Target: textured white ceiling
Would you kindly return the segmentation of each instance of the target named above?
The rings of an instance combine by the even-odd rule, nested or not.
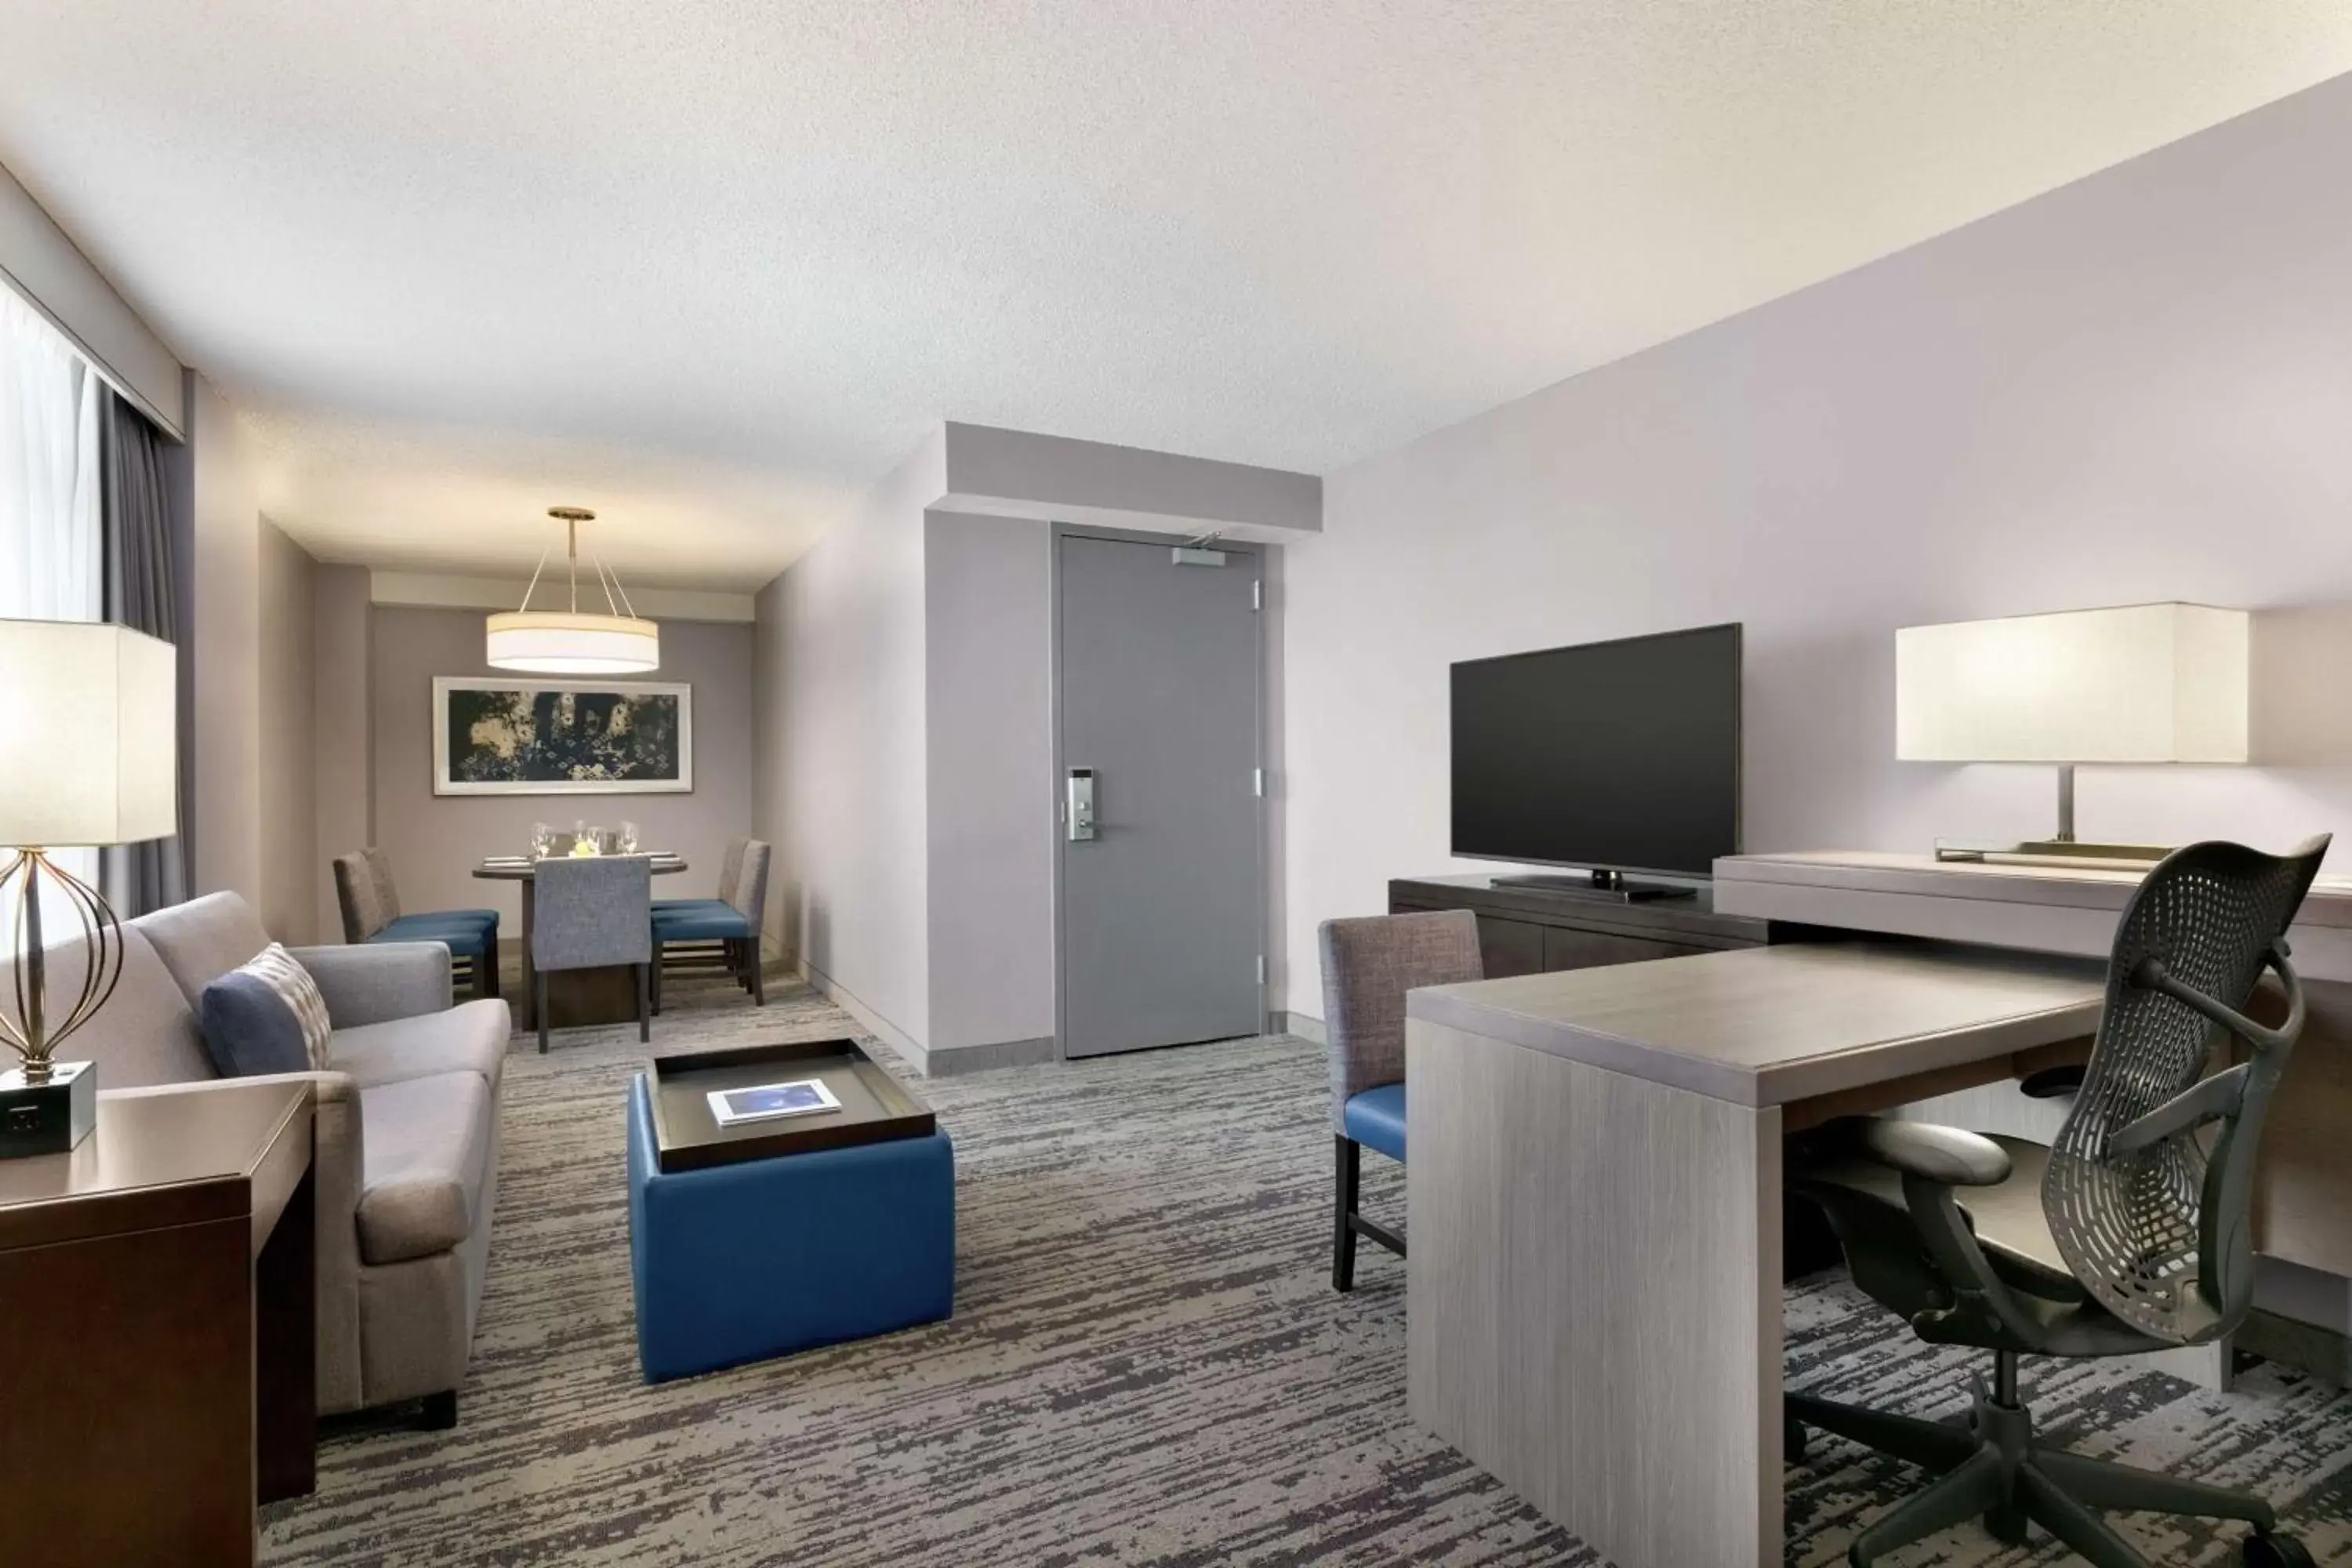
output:
[[[302,0],[64,0],[0,5],[0,156],[181,353],[259,417],[270,513],[322,555],[394,565],[528,569],[551,500],[600,506],[608,556],[643,579],[744,587],[768,577],[939,418],[956,418],[1318,472],[1822,278],[2352,68],[2352,6],[2342,0],[1064,0],[815,5],[768,0],[418,0],[371,6]]]

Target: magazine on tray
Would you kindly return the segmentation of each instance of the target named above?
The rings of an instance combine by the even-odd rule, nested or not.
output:
[[[821,1079],[806,1079],[709,1091],[707,1098],[713,1116],[720,1127],[839,1110],[839,1101]]]

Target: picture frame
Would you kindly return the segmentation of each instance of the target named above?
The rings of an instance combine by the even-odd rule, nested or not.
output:
[[[434,789],[435,795],[592,795],[693,792],[692,692],[691,683],[567,679],[436,677],[432,702]]]

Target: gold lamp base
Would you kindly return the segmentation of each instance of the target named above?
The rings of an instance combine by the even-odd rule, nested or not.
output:
[[[23,847],[0,868],[0,903],[14,902],[20,936],[11,964],[16,1017],[0,1005],[0,1041],[22,1060],[0,1078],[0,1157],[54,1152],[74,1147],[94,1124],[97,1070],[91,1062],[57,1062],[55,1049],[105,1005],[120,978],[123,954],[121,928],[99,891],[60,868],[41,847]],[[53,889],[76,920],[85,962],[60,1014],[51,1016],[42,891]]]
[[[1994,843],[1937,838],[1934,857],[1939,861],[2035,866],[2067,866],[2084,869],[2103,869],[2144,872],[2172,852],[2169,847],[2078,840],[2074,834],[2074,767],[2066,763],[2058,767],[2058,831],[2053,838]]]

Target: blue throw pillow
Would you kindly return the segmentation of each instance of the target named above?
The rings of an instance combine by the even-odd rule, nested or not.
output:
[[[327,1025],[324,1005],[310,975],[275,942],[251,963],[207,984],[200,999],[200,1028],[205,1048],[216,1070],[225,1077],[307,1071],[321,1065]]]

